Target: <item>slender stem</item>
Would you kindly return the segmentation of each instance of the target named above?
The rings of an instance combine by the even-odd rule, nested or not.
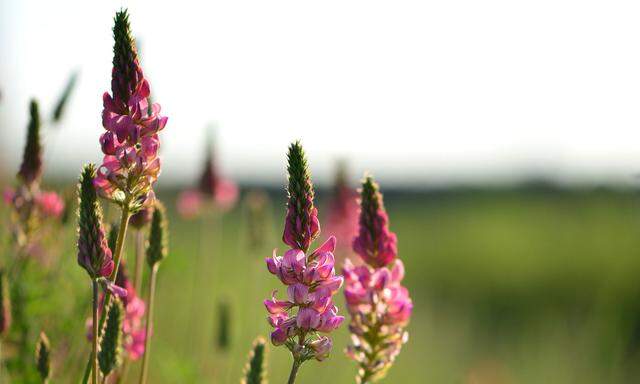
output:
[[[134,282],[134,286],[137,293],[141,295],[142,277],[143,270],[144,252],[144,234],[142,230],[138,229],[135,232],[135,261]]]
[[[99,335],[98,332],[98,285],[97,280],[93,279],[92,281],[93,307],[93,321],[92,356],[93,372],[92,379],[94,384],[98,384],[98,344]]]
[[[153,319],[154,301],[155,292],[156,284],[156,279],[158,267],[158,262],[152,267],[150,279],[150,284],[148,294],[148,310],[146,322],[145,337],[145,346],[139,384],[145,384],[147,379],[148,366],[149,358],[150,353],[149,352],[151,333]]]
[[[115,266],[113,272],[109,278],[111,282],[114,282],[118,271],[124,246],[126,236],[126,232],[130,215],[129,206],[129,202],[127,199],[123,204],[119,229],[116,245],[115,254],[113,255]],[[83,384],[87,384],[91,375],[92,367],[91,358],[87,363],[81,383]],[[109,305],[111,298],[111,292],[105,291],[103,307],[105,308]],[[100,317],[99,325],[100,329],[106,318],[106,311],[103,311]]]
[[[288,384],[294,384],[297,374],[299,368],[301,364],[300,360],[296,358],[294,358],[293,364],[291,370],[288,381]]]
[[[119,373],[117,374],[116,383],[117,384],[119,384],[126,381],[126,378],[128,374],[131,362],[130,359],[125,359]]]

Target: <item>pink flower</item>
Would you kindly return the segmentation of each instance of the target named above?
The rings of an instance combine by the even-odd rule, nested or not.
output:
[[[158,134],[166,126],[167,118],[160,115],[160,104],[149,105],[150,90],[149,83],[144,77],[130,33],[128,20],[116,20],[114,31],[115,40],[114,53],[114,66],[112,72],[112,96],[107,91],[103,95],[102,125],[106,131],[100,136],[99,142],[105,156],[94,183],[102,196],[120,203],[125,201],[149,205],[153,197],[152,189],[160,173],[160,161],[158,155],[160,144]]]
[[[328,357],[330,352],[332,348],[332,341],[330,337],[323,336],[309,343],[310,347],[314,350],[315,354],[315,358],[319,361],[321,361]]]
[[[353,239],[358,232],[358,218],[359,208],[357,202],[357,192],[348,186],[346,171],[344,165],[340,165],[336,177],[333,191],[333,195],[329,203],[329,211],[325,228],[325,232],[335,236],[340,239]],[[351,254],[352,250],[349,243],[345,241],[342,247],[338,252],[338,256]]]
[[[238,188],[232,181],[221,176],[214,161],[213,152],[211,146],[208,146],[203,170],[197,188],[186,190],[180,194],[177,204],[178,210],[181,216],[188,219],[196,217],[207,207],[214,207],[222,212],[230,210],[235,204],[238,198],[239,193]]]
[[[35,201],[39,208],[42,213],[47,216],[54,217],[59,217],[64,209],[64,203],[61,197],[57,193],[53,192],[41,192],[36,196]]]
[[[193,190],[187,190],[179,194],[177,201],[177,209],[179,214],[184,218],[190,219],[196,217],[199,213],[201,209],[203,204],[202,199],[200,192]]]
[[[317,210],[313,205],[313,191],[301,146],[297,143],[290,146],[289,157],[289,196],[283,241],[291,247],[280,257],[274,249],[272,257],[265,259],[268,271],[277,277],[287,288],[287,300],[277,300],[273,294],[271,300],[265,300],[264,304],[269,313],[268,322],[274,329],[271,335],[271,340],[274,345],[286,344],[297,362],[301,362],[314,358],[320,361],[327,357],[332,347],[332,341],[326,336],[318,336],[318,332],[329,333],[340,326],[345,318],[337,314],[338,308],[333,304],[332,297],[343,284],[343,277],[336,276],[334,251],[336,247],[336,239],[332,236],[316,250],[309,252],[309,247],[320,231]]]
[[[214,200],[217,206],[224,211],[230,210],[235,204],[238,198],[239,193],[237,185],[228,179],[220,179],[217,183],[215,190]]]
[[[9,187],[7,187],[3,192],[3,201],[8,205],[13,205],[14,200],[16,193],[14,189]]]
[[[390,367],[408,337],[404,327],[408,324],[412,311],[413,305],[407,289],[400,284],[406,271],[401,260],[397,259],[396,236],[388,231],[387,224],[388,219],[382,204],[382,197],[379,193],[377,187],[369,176],[363,184],[361,206],[360,228],[358,237],[353,242],[354,249],[367,264],[356,266],[348,259],[344,263],[343,273],[345,280],[345,288],[344,292],[348,310],[351,316],[349,327],[352,337],[352,342],[347,349],[347,355],[360,364],[359,379],[381,375]]]

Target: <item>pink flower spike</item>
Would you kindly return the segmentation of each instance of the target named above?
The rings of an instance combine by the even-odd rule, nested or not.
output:
[[[287,189],[289,195],[288,199],[283,240],[290,248],[281,256],[277,256],[274,249],[272,257],[265,259],[269,273],[276,275],[287,288],[288,301],[279,301],[274,298],[264,301],[269,313],[268,322],[274,329],[271,335],[271,341],[276,346],[284,344],[292,354],[295,362],[299,364],[314,357],[319,361],[327,357],[332,345],[331,339],[325,336],[318,336],[318,332],[328,333],[339,327],[345,318],[337,315],[337,308],[332,301],[332,297],[343,283],[343,277],[336,276],[334,251],[336,246],[336,238],[332,236],[313,252],[309,251],[310,247],[319,234],[320,228],[317,209],[313,205],[314,194],[305,159],[300,143],[295,143],[289,148],[288,161],[289,185]]]
[[[357,381],[361,381],[365,378],[387,370],[392,365],[402,346],[409,339],[404,328],[409,321],[413,305],[407,289],[401,285],[405,272],[403,263],[397,257],[397,236],[388,230],[388,218],[382,204],[382,196],[378,190],[378,186],[368,176],[363,183],[359,234],[353,241],[353,250],[361,256],[366,265],[355,266],[348,259],[344,264],[345,288],[344,293],[351,319],[349,326],[353,342],[347,348],[347,355],[358,363],[360,368]],[[339,322],[330,316],[326,319],[323,315],[322,327],[330,328],[333,322]],[[378,350],[374,358],[363,351]],[[375,335],[370,334],[371,330],[375,330]]]
[[[64,209],[64,201],[57,193],[53,192],[41,192],[35,197],[35,201],[43,215],[50,217],[59,217],[62,213]]]

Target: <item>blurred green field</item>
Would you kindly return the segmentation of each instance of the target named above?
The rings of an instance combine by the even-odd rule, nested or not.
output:
[[[407,271],[406,283],[415,302],[409,341],[384,382],[395,383],[629,383],[640,374],[640,257],[640,201],[633,191],[595,190],[518,189],[514,190],[458,190],[427,193],[391,192],[385,196],[393,230],[399,235],[399,250]],[[262,302],[274,288],[284,292],[277,279],[266,271],[263,261],[275,247],[285,249],[279,238],[284,212],[284,193],[272,193],[272,214],[267,243],[259,250],[249,251],[245,215],[242,205],[223,217],[181,222],[170,209],[170,256],[162,265],[159,275],[155,332],[152,343],[150,383],[238,383],[253,338],[270,334]],[[55,362],[53,382],[75,382],[90,346],[84,339],[84,319],[89,313],[89,286],[84,272],[75,263],[73,224],[55,244],[62,256],[53,274],[38,275],[38,265],[31,265],[33,285],[32,299],[27,310],[34,322],[32,333],[43,327],[50,335],[54,348],[64,349],[64,358]],[[300,383],[354,383],[355,365],[341,353],[349,338],[344,326],[335,336],[334,353],[325,363],[307,362],[298,377]],[[270,383],[285,382],[291,360],[285,348],[269,348],[268,375]],[[217,310],[221,301],[229,303],[231,310],[231,344],[228,350],[217,348]],[[158,194],[173,209],[172,193]],[[140,364],[135,364],[128,379],[133,382]],[[55,290],[43,284],[46,277],[55,285]]]

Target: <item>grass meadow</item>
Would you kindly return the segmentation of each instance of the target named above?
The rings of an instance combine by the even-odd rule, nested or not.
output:
[[[393,231],[399,236],[399,257],[405,261],[407,275],[405,280],[414,302],[414,312],[408,329],[410,338],[384,382],[391,383],[629,383],[638,375],[640,354],[640,200],[633,190],[530,188],[509,189],[456,189],[428,192],[390,191],[384,196]],[[150,375],[151,383],[236,383],[241,376],[252,340],[259,335],[268,336],[270,331],[262,301],[282,285],[267,271],[263,260],[274,248],[285,249],[280,239],[284,214],[285,192],[272,189],[264,242],[250,246],[246,210],[242,204],[226,214],[185,221],[176,216],[173,192],[160,190],[159,196],[169,207],[170,231],[170,252],[159,273]],[[83,336],[90,306],[90,291],[84,271],[76,265],[74,217],[60,235],[51,236],[47,250],[55,259],[35,260],[28,265],[28,302],[22,309],[33,322],[29,332],[34,344],[39,329],[46,329],[53,347],[53,382],[76,382],[91,346]],[[297,379],[302,383],[352,383],[356,366],[341,353],[349,340],[346,326],[336,332],[332,356],[323,363],[307,363]],[[284,382],[291,366],[286,348],[268,348],[268,378],[271,383]],[[228,347],[220,346],[220,307],[228,308]],[[128,381],[135,382],[140,363],[132,365]],[[8,238],[4,240],[3,257],[11,257]],[[130,232],[126,258],[131,258],[133,244]],[[107,219],[114,220],[117,213],[105,206]],[[319,205],[322,220],[325,194],[321,191]],[[342,293],[337,303],[344,314]]]

